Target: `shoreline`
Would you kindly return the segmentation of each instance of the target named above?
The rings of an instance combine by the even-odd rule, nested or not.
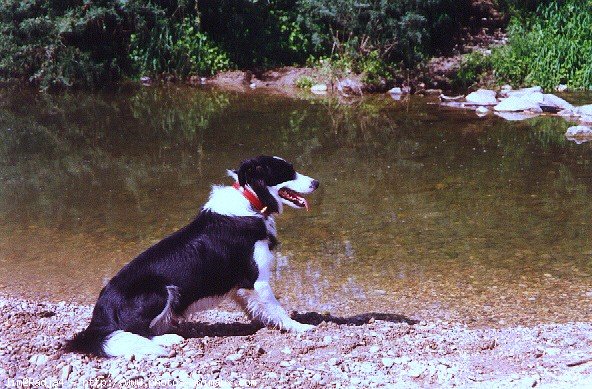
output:
[[[0,305],[2,317],[0,345],[0,381],[6,387],[42,386],[75,387],[86,384],[90,387],[181,387],[207,385],[218,387],[257,387],[282,388],[323,386],[332,388],[387,387],[395,384],[399,387],[455,386],[484,387],[551,387],[556,388],[587,387],[592,373],[592,323],[544,324],[498,328],[489,327],[474,329],[452,322],[414,322],[398,315],[362,315],[342,318],[314,313],[298,314],[295,318],[318,326],[313,331],[303,334],[292,334],[256,326],[247,321],[240,311],[224,306],[219,309],[205,312],[181,327],[181,334],[187,338],[183,344],[174,347],[170,357],[140,360],[120,358],[102,359],[76,354],[65,354],[60,350],[65,341],[88,324],[93,306],[56,302],[32,301],[0,294]]]

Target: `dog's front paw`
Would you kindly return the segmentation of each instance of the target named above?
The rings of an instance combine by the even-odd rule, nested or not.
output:
[[[287,324],[283,327],[287,330],[294,333],[302,333],[313,330],[316,327],[313,325],[300,323],[296,321],[293,320],[289,323],[285,323]]]

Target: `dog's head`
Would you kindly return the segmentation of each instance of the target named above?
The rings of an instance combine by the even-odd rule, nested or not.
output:
[[[282,203],[295,208],[308,208],[308,204],[306,200],[303,196],[311,193],[318,188],[319,182],[312,178],[296,172],[292,164],[279,157],[264,156],[260,156],[242,162],[241,166],[238,170],[229,172],[238,182],[240,186],[248,186],[253,190],[259,199],[267,209],[267,213],[280,213],[282,210]]]

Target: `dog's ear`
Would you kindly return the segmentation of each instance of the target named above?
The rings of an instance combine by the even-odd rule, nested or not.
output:
[[[251,159],[243,162],[238,172],[238,179],[239,185],[243,186],[248,184],[257,195],[260,200],[267,208],[267,212],[270,213],[279,212],[279,207],[277,201],[269,191],[266,182],[266,178],[268,174],[266,166],[260,163],[260,161],[256,159]]]

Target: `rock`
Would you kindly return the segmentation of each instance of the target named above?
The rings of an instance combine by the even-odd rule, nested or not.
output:
[[[29,362],[35,365],[41,365],[46,364],[49,359],[48,356],[47,356],[43,354],[35,354],[29,358]]]
[[[68,379],[72,371],[72,367],[71,365],[67,365],[62,368],[60,378],[62,382],[66,382]]]
[[[508,91],[507,94],[508,97],[522,97],[533,94],[541,94],[542,96],[543,91],[541,87],[539,86],[535,86],[533,87],[527,88],[523,88],[518,90],[512,91]]]
[[[528,95],[520,96],[511,96],[503,100],[493,108],[496,112],[515,112],[531,110],[536,111],[540,111],[540,105],[543,101],[543,97],[542,93],[533,93]]]
[[[454,96],[447,96],[443,94],[442,93],[439,97],[442,102],[459,102],[465,99],[466,98],[462,95]]]
[[[579,144],[585,142],[592,141],[592,127],[588,126],[573,126],[569,127],[565,134],[566,138],[570,140],[574,141]]]
[[[389,90],[386,92],[392,95],[401,95],[403,94],[403,90],[399,87],[394,87]]]
[[[569,117],[578,116],[574,110],[575,110],[575,108],[573,109],[565,109],[558,112],[556,114],[562,117]]]
[[[495,115],[509,121],[520,121],[530,119],[540,115],[539,114],[530,112],[495,112]]]
[[[422,94],[426,96],[439,96],[443,93],[442,89],[425,89],[425,90],[418,92],[418,94]]]
[[[590,105],[585,105],[575,108],[574,111],[577,114],[582,116],[586,115],[588,116],[592,116],[592,104],[588,104]]]
[[[324,94],[327,92],[328,88],[326,84],[316,84],[312,86],[311,86],[310,90],[312,93],[319,94]]]
[[[555,89],[556,91],[561,93],[562,92],[566,92],[568,90],[568,86],[564,84],[559,84]]]
[[[565,100],[559,97],[552,94],[543,94],[543,101],[541,105],[546,106],[552,107],[556,107],[557,109],[556,113],[557,112],[564,110],[573,110],[574,106]]]
[[[406,372],[409,377],[416,378],[420,377],[424,372],[426,369],[426,367],[416,362],[410,362],[408,366],[409,368],[410,369]]]
[[[466,98],[467,103],[483,106],[484,105],[494,105],[498,104],[496,96],[496,92],[492,90],[480,89],[467,95]]]
[[[382,364],[386,367],[389,368],[393,366],[395,362],[395,359],[393,358],[385,357],[381,359]]]
[[[344,96],[355,95],[362,95],[362,84],[359,82],[348,78],[343,80],[338,81],[337,86],[338,91]]]
[[[481,117],[487,115],[489,113],[489,109],[483,106],[479,106],[475,111],[477,115]]]
[[[239,360],[242,356],[242,354],[240,353],[234,353],[236,354],[231,354],[226,357],[225,360],[228,362],[235,362]]]

